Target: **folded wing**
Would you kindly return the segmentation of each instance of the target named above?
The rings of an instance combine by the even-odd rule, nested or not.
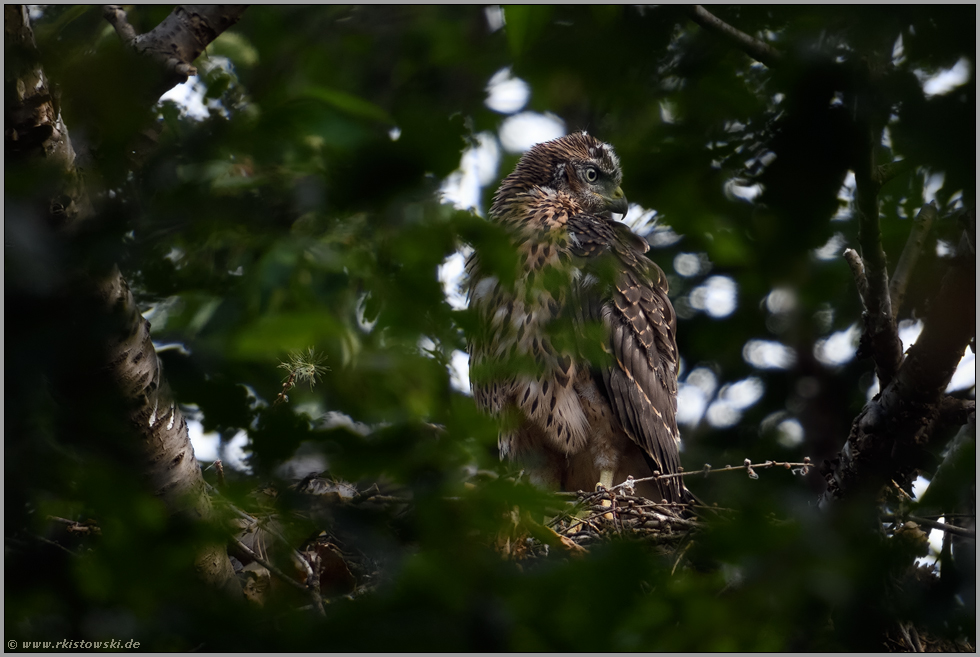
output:
[[[658,266],[646,257],[647,243],[620,224],[613,224],[601,217],[580,216],[573,222],[575,254],[585,258],[584,269],[588,273],[583,278],[580,320],[602,322],[608,340],[604,347],[611,357],[596,370],[615,416],[630,439],[642,448],[653,470],[666,474],[679,472],[679,434],[676,421],[677,372],[676,317],[668,297],[666,277]],[[677,477],[662,488],[670,501],[682,501],[682,484]]]

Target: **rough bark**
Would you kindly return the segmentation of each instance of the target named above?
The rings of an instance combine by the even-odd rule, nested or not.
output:
[[[924,449],[937,435],[937,428],[948,423],[948,408],[956,405],[944,400],[944,391],[975,332],[976,292],[975,264],[965,240],[946,275],[921,334],[892,380],[876,398],[867,404],[855,420],[847,441],[837,459],[824,464],[823,472],[829,485],[823,499],[824,503],[863,491],[873,493],[890,480],[907,481],[924,462]]]
[[[188,436],[186,422],[172,396],[151,340],[150,332],[120,271],[114,266],[106,273],[76,271],[68,285],[81,311],[66,320],[84,323],[94,340],[76,347],[93,351],[81,360],[91,371],[70,373],[74,385],[67,386],[68,404],[81,409],[91,397],[109,396],[119,403],[111,407],[139,448],[124,451],[141,455],[142,463],[132,464],[144,473],[153,492],[164,500],[172,511],[203,522],[213,520],[211,503]],[[63,240],[77,236],[77,227],[95,214],[75,165],[75,156],[64,122],[39,62],[26,7],[9,5],[4,8],[6,53],[9,60],[5,70],[5,153],[9,162],[48,164],[51,175],[61,179],[48,210],[49,222]],[[242,8],[179,7],[149,36],[141,42],[159,58],[168,53],[164,64],[172,71],[194,72],[191,63],[206,45],[241,16]],[[224,545],[214,544],[205,547],[194,560],[200,577],[212,586],[236,590],[237,582]],[[106,388],[100,392],[84,389],[93,383]],[[113,16],[126,18],[121,9],[114,8]],[[170,85],[179,81],[171,74]]]
[[[861,91],[852,98],[855,138],[855,160],[853,164],[856,187],[855,213],[859,224],[859,240],[865,275],[866,287],[863,295],[865,332],[862,338],[862,352],[873,356],[881,390],[887,387],[902,363],[903,351],[893,311],[886,257],[881,239],[878,195],[882,185],[881,170],[875,160],[875,149],[880,142],[886,116],[883,112],[883,105],[877,97],[876,90],[881,78],[881,67],[863,59],[857,71]]]
[[[174,85],[185,82],[189,76],[197,74],[193,63],[206,47],[224,31],[240,19],[248,5],[178,5],[170,15],[151,31],[139,36],[128,22],[125,10],[120,5],[105,5],[102,13],[125,44],[156,62],[165,74],[158,88],[152,89],[156,95],[153,100]]]
[[[38,61],[37,50],[26,7],[22,5],[4,5],[5,31],[5,158],[15,164],[31,160],[53,162],[63,177],[57,184],[48,209],[49,219],[55,229],[68,229],[81,214],[91,214],[91,208],[75,167],[75,153],[56,98]]]
[[[149,321],[143,318],[127,283],[117,268],[113,267],[110,273],[92,284],[96,291],[95,312],[109,320],[105,330],[104,353],[98,356],[105,365],[105,376],[121,395],[127,424],[140,443],[145,460],[141,468],[146,474],[153,492],[171,508],[200,521],[211,521],[213,517],[211,501],[190,441],[185,418],[173,397],[152,343]],[[197,555],[195,566],[199,575],[204,581],[217,587],[233,587],[235,576],[224,545],[214,544],[208,546]]]

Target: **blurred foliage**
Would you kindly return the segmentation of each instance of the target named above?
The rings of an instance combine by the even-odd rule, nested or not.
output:
[[[975,205],[975,10],[959,6],[754,6],[713,8],[719,17],[785,51],[785,64],[771,71],[689,21],[677,7],[254,6],[197,61],[208,116],[195,118],[170,100],[148,108],[138,103],[145,65],[129,57],[97,9],[49,6],[34,23],[43,65],[60,90],[61,106],[99,214],[93,231],[71,246],[40,228],[52,173],[25,165],[6,167],[6,623],[8,639],[135,638],[154,650],[588,650],[881,650],[881,633],[898,619],[914,621],[937,635],[975,637],[975,606],[956,602],[957,583],[914,599],[891,580],[895,564],[912,563],[900,544],[875,535],[870,505],[820,513],[813,506],[823,478],[766,470],[758,481],[731,475],[690,482],[701,498],[739,511],[735,519],[710,523],[680,567],[628,540],[612,541],[581,560],[555,558],[522,567],[494,553],[493,536],[514,504],[540,517],[559,504],[549,495],[498,480],[472,489],[463,485],[473,468],[506,471],[496,458],[496,428],[451,381],[448,367],[475,320],[447,302],[438,268],[464,243],[507,267],[506,238],[477,215],[440,203],[438,190],[480,133],[494,133],[509,118],[485,106],[489,78],[506,66],[531,85],[530,110],[555,113],[570,130],[587,129],[618,149],[629,201],[658,212],[651,254],[670,277],[685,377],[697,367],[714,373],[707,401],[724,398],[727,385],[755,376],[762,396],[723,427],[704,421],[682,428],[687,469],[753,460],[833,458],[867,397],[872,363],[852,359],[835,367],[815,357],[817,343],[860,322],[861,306],[840,251],[857,243],[857,225],[839,195],[855,143],[844,97],[863,91],[852,73],[863,57],[897,64],[881,90],[888,137],[878,148],[879,162],[906,157],[913,166],[881,190],[883,243],[894,264],[929,184],[942,216]],[[55,291],[80,268],[118,261],[151,321],[160,356],[175,394],[226,447],[237,432],[246,430],[249,474],[228,470],[228,497],[243,507],[254,506],[251,490],[266,481],[285,491],[291,473],[283,467],[298,452],[323,457],[334,476],[410,492],[414,510],[399,518],[336,515],[331,522],[382,567],[385,577],[372,592],[329,604],[325,621],[295,608],[308,603],[288,589],[273,609],[231,602],[199,587],[189,570],[195,547],[214,537],[168,516],[135,475],[139,468],[74,429],[58,388],[77,363],[75,325],[60,320],[67,301]],[[899,319],[925,316],[960,232],[954,219],[942,219],[931,233]],[[326,356],[322,382],[289,391],[290,403],[274,405],[289,353],[311,349]],[[735,312],[718,318],[697,307],[697,292],[714,276],[729,277],[738,291]],[[796,357],[787,366],[759,369],[744,356],[749,340],[779,341]],[[969,62],[967,81],[943,95],[926,96],[919,81],[962,60]],[[280,519],[297,542],[317,533],[284,498]],[[129,11],[138,32],[153,29],[169,9],[141,5]],[[99,523],[101,536],[68,535],[50,516]],[[975,468],[959,466],[943,486],[962,491],[975,481]],[[786,418],[800,422],[802,440],[790,441],[773,426]],[[699,256],[697,272],[681,274],[672,266],[683,253]],[[518,155],[504,152],[495,180],[511,171]],[[737,195],[733,184],[761,190],[755,199]],[[766,305],[777,288],[792,302]],[[482,190],[482,214],[496,181]]]

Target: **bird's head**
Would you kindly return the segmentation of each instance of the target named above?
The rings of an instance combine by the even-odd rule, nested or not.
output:
[[[529,190],[534,187],[549,188],[557,192],[563,192],[573,197],[584,211],[599,214],[609,212],[625,214],[628,208],[627,200],[620,186],[622,177],[619,161],[612,147],[583,132],[578,132],[553,140],[535,145],[521,158],[515,170],[501,185],[498,196]]]

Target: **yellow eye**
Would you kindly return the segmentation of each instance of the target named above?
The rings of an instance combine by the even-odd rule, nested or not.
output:
[[[598,177],[598,171],[594,168],[591,167],[586,169],[585,173],[585,177],[587,181],[591,183],[596,181]]]

